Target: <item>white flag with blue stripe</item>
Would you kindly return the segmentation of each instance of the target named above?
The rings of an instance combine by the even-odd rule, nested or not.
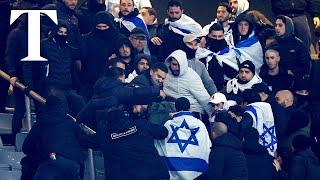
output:
[[[277,149],[277,142],[276,131],[274,122],[274,118],[273,114],[272,109],[269,103],[261,102],[257,102],[249,104],[246,107],[246,112],[252,117],[253,121],[253,127],[256,128],[259,133],[259,140],[260,144],[266,147],[270,155],[274,156],[274,154]]]
[[[211,146],[211,142],[206,128],[202,121],[194,117],[192,112],[179,112],[174,115],[172,120],[167,121],[164,126],[168,129],[169,133],[166,139],[162,140],[155,140],[155,146],[158,151],[160,156],[165,159],[170,175],[170,179],[175,180],[190,180],[194,179],[200,175],[207,170],[208,166],[208,162],[210,151]]]

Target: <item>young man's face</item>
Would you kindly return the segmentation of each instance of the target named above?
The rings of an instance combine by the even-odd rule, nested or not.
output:
[[[265,53],[265,59],[266,63],[270,70],[272,70],[276,68],[277,66],[278,68],[278,64],[280,60],[279,52],[278,54],[276,51],[271,50],[267,50]]]
[[[191,49],[196,50],[198,48],[198,44],[199,44],[197,40],[193,40],[195,41],[185,43],[187,47],[189,47]]]
[[[150,70],[150,75],[153,81],[154,82],[158,85],[160,86],[164,84],[163,83],[167,75],[168,74],[163,71],[159,69],[155,70],[150,69],[152,70]]]
[[[230,17],[230,16],[229,12],[228,12],[226,7],[224,6],[219,6],[217,9],[217,10],[216,14],[217,18],[218,21],[223,23],[224,22],[228,21]]]
[[[247,68],[241,68],[239,72],[239,79],[245,82],[250,82],[248,81],[252,80],[253,76],[254,76],[252,72]]]
[[[67,36],[67,28],[63,27],[60,27],[57,33],[57,34]]]
[[[149,15],[151,14],[147,11],[149,10],[145,8],[141,8],[143,9],[140,9],[140,13],[143,19],[147,26],[148,25],[152,25],[155,20],[156,17],[153,15]]]
[[[76,7],[78,0],[63,0],[64,4],[70,9],[74,10]]]
[[[238,1],[236,0],[229,0],[229,5],[231,6],[233,13],[236,13],[238,9]]]
[[[283,21],[281,19],[277,19],[275,23],[275,27],[276,33],[277,36],[281,36],[285,34],[285,25]]]
[[[224,103],[219,103],[217,104],[212,104],[213,111],[217,111],[223,109],[224,105]]]
[[[133,108],[133,113],[142,113],[146,111],[148,107],[148,105],[134,105]]]
[[[180,67],[179,63],[175,58],[171,58],[170,67],[170,69],[173,75],[175,76],[179,76],[180,72]]]
[[[170,21],[174,22],[175,21],[179,20],[181,17],[183,13],[183,9],[182,11],[181,7],[175,6],[171,6],[167,11],[167,13],[169,17]]]
[[[142,58],[139,62],[138,64],[138,68],[139,72],[141,72],[145,70],[149,69],[149,62],[145,59]]]
[[[249,23],[246,21],[241,21],[238,25],[238,30],[240,34],[240,35],[245,36],[243,35],[248,35],[249,29]]]
[[[120,47],[119,52],[120,56],[126,58],[131,56],[131,48],[126,45],[124,45]]]
[[[134,11],[134,9],[133,0],[120,0],[120,11],[124,16],[125,14],[125,16],[129,14],[133,11]]]
[[[103,23],[100,23],[96,25],[96,29],[100,30],[104,30],[109,29],[109,26],[108,25]]]
[[[216,31],[212,30],[208,35],[208,37],[216,40],[220,40],[224,39],[224,34],[222,30],[220,31]]]

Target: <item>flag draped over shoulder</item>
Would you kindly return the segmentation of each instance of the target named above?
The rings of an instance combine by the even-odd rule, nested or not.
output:
[[[261,45],[259,41],[256,36],[252,34],[249,38],[245,40],[240,42],[234,47],[227,47],[219,52],[213,54],[216,58],[221,66],[226,65],[230,67],[236,71],[239,71],[239,64],[240,64],[245,61],[248,60],[252,61],[255,66],[255,70],[257,74],[260,72],[260,69],[263,64],[263,50]]]
[[[277,142],[276,131],[274,121],[273,113],[270,104],[263,102],[256,102],[250,104],[246,106],[246,112],[249,113],[253,120],[253,127],[256,128],[259,133],[259,140],[260,144],[266,147],[270,155],[274,156],[274,154],[277,148]]]
[[[135,27],[136,29],[136,27],[141,29],[148,34],[149,37],[149,33],[147,27],[142,18],[141,15],[137,15],[139,16],[132,17],[128,17],[116,18],[115,21],[118,22],[119,22],[124,26],[131,32]]]
[[[200,175],[207,170],[208,166],[208,161],[210,152],[211,142],[206,128],[202,121],[198,119],[193,116],[192,112],[179,112],[174,115],[172,120],[167,121],[164,126],[168,129],[169,133],[166,139],[162,140],[155,140],[155,146],[159,153],[162,158],[164,158],[169,170],[170,175],[170,179],[176,179],[183,180],[194,179]]]
[[[184,36],[188,34],[193,34],[197,36],[198,37],[205,36],[205,34],[203,30],[202,29],[201,25],[194,20],[190,17],[184,14],[182,14],[181,18],[178,20],[173,22],[168,19],[165,19],[165,23],[163,24],[169,24],[169,29],[175,33]]]

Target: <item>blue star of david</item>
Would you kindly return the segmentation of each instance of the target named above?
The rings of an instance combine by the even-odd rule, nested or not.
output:
[[[180,127],[176,127],[172,125],[170,125],[170,126],[172,130],[172,135],[167,142],[168,143],[177,143],[181,152],[182,153],[183,153],[189,144],[199,146],[198,140],[197,139],[195,135],[199,131],[200,127],[195,128],[191,129],[189,127],[187,123],[184,119]],[[189,129],[191,133],[190,137],[186,140],[184,139],[180,139],[177,132],[180,128]]]
[[[272,126],[269,128],[263,124],[263,132],[260,136],[261,141],[262,139],[263,146],[264,146],[269,149],[273,152],[275,149],[274,145],[275,146],[277,144],[277,140],[275,134],[275,128],[276,127]],[[265,135],[269,134],[271,138],[271,142],[267,142],[265,136]]]

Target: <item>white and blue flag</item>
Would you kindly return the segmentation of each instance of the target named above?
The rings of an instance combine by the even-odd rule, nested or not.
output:
[[[160,156],[165,159],[170,175],[170,179],[175,180],[183,180],[194,179],[200,175],[207,170],[208,166],[208,162],[210,151],[211,146],[211,142],[206,128],[202,121],[194,117],[192,112],[179,112],[174,115],[172,120],[167,121],[164,126],[168,129],[169,133],[166,139],[162,140],[155,140],[155,146],[158,151]]]
[[[271,107],[269,103],[261,102],[256,102],[250,104],[246,106],[246,112],[252,117],[253,121],[253,127],[256,128],[259,133],[259,143],[265,147],[266,147],[270,155],[274,156],[274,154],[277,149],[277,142],[276,131],[274,121],[273,113]]]

